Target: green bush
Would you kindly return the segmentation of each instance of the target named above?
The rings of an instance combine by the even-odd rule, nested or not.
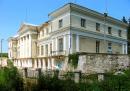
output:
[[[75,82],[69,79],[65,80],[61,80],[54,76],[55,77],[52,77],[43,75],[41,76],[40,76],[38,80],[38,84],[36,86],[32,86],[34,87],[33,91],[79,91],[78,88],[77,84],[75,83],[73,83]]]
[[[12,67],[8,66],[10,67],[5,67],[0,69],[0,91],[23,91],[23,80],[21,76],[20,76],[16,67],[10,66]]]
[[[70,75],[70,72],[69,75],[67,73],[66,80],[61,80],[54,76],[54,77],[47,76],[43,75],[39,77],[37,85],[33,86],[34,87],[35,87],[33,91],[129,91],[130,87],[130,70],[128,70],[123,72],[126,74],[122,75],[115,75],[112,73],[107,73],[105,74],[105,78],[104,80],[100,82],[97,79],[96,81],[97,77],[98,76],[94,75],[87,76],[88,78],[86,79],[91,79],[90,81],[86,81],[78,83],[74,83],[73,78],[72,80],[73,75]]]

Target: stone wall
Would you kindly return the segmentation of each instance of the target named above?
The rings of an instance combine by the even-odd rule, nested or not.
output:
[[[79,55],[79,59],[77,69],[74,70],[82,71],[84,73],[102,73],[111,71],[115,71],[119,69],[126,69],[128,68],[130,63],[130,59],[129,55],[123,55],[117,54],[119,55],[113,54],[89,54],[86,53]]]

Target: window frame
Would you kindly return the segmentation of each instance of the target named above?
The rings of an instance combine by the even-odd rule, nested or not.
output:
[[[107,51],[108,53],[112,53],[112,43],[110,42],[108,42],[108,46]]]
[[[100,23],[96,23],[96,31],[100,31]]]
[[[48,44],[46,44],[45,47],[46,51],[45,49],[45,54],[49,55],[48,54]]]
[[[81,19],[81,27],[84,27],[85,29],[86,25],[86,19],[82,18]]]
[[[58,50],[59,52],[63,52],[63,38],[59,38],[58,41]]]
[[[97,40],[96,43],[96,53],[99,53],[100,51],[100,41]]]
[[[110,34],[111,36],[112,32],[112,27],[108,27],[108,34]]]
[[[119,29],[118,32],[118,36],[121,37],[122,37],[122,30]]]
[[[63,27],[63,19],[60,19],[59,22],[59,28]]]
[[[44,47],[45,46],[41,45],[41,55],[44,55]]]

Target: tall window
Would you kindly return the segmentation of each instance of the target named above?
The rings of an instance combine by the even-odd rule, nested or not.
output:
[[[60,38],[59,41],[59,50],[60,52],[63,51],[63,38]]]
[[[49,32],[49,29],[47,27],[46,29],[46,34],[50,33]]]
[[[128,53],[127,52],[126,47],[128,45],[124,44],[124,54]]]
[[[100,24],[98,23],[96,23],[96,31],[100,31]]]
[[[108,53],[112,53],[112,43],[109,42],[108,45]]]
[[[42,30],[42,36],[44,36],[44,30]]]
[[[100,43],[100,41],[96,41],[96,53],[99,53]]]
[[[44,49],[42,45],[41,47],[41,55],[45,54],[44,53]]]
[[[45,53],[48,54],[48,45],[46,45],[45,48],[46,49]]]
[[[112,34],[112,30],[111,32],[112,28],[110,27],[108,27],[108,34]]]
[[[38,45],[37,50],[37,55],[40,55],[39,49],[40,49]]]
[[[52,53],[52,42],[50,45],[50,53]]]
[[[86,27],[86,20],[82,18],[81,19],[81,27]]]
[[[61,20],[63,19],[59,20],[59,28],[63,27],[63,20]]]
[[[118,30],[118,36],[121,37],[121,35],[122,31],[120,30]]]

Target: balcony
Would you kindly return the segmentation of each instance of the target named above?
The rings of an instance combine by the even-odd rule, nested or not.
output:
[[[60,51],[51,51],[51,56],[55,56],[66,55],[66,51],[64,50]]]

